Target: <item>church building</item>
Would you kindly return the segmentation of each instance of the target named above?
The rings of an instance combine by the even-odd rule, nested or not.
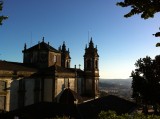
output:
[[[57,49],[53,47],[48,43],[44,42],[44,37],[41,42],[29,48],[25,44],[22,52],[23,54],[23,63],[13,62],[6,61],[0,60],[0,110],[4,111],[8,111],[17,109],[22,107],[40,102],[55,102],[62,103],[66,102],[65,93],[69,91],[72,96],[73,94],[73,101],[70,100],[71,103],[82,103],[84,99],[90,98],[94,98],[98,97],[99,93],[99,89],[98,85],[99,81],[99,57],[98,53],[97,46],[95,47],[91,37],[88,47],[86,44],[84,55],[84,70],[76,67],[71,68],[71,58],[69,48],[67,49],[65,42]],[[15,56],[16,58],[16,53]]]

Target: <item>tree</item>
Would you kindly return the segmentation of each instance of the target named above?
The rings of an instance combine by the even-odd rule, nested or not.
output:
[[[7,16],[2,16],[4,15],[0,16],[0,25],[2,25],[2,21],[8,18]],[[3,7],[3,3],[4,2],[0,1],[0,13],[2,11]]]
[[[146,109],[148,104],[149,104],[153,105],[155,113],[157,113],[157,104],[159,104],[160,96],[160,56],[156,56],[154,60],[147,56],[146,58],[140,58],[135,64],[136,68],[135,71],[132,71],[131,76],[133,80],[132,81],[132,88],[133,92],[132,93],[132,97],[137,101],[138,101],[144,105],[144,112],[147,113]]]
[[[146,19],[151,18],[149,17],[153,18],[155,13],[160,12],[160,1],[158,0],[124,0],[124,2],[119,2],[116,4],[122,7],[129,7],[129,6],[131,7],[131,11],[123,16],[127,18],[132,16],[136,14],[141,14],[141,18]]]
[[[118,2],[117,5],[123,7],[129,7],[131,8],[130,12],[129,12],[123,16],[127,18],[137,14],[141,14],[141,18],[144,19],[153,18],[155,14],[156,13],[160,12],[160,0],[125,0],[122,2]],[[160,37],[160,32],[156,32],[158,33],[152,34],[156,37]],[[160,46],[160,43],[158,43],[157,42],[156,47]]]

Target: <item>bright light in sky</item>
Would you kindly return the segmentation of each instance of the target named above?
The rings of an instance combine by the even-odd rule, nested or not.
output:
[[[76,63],[77,67],[80,63],[83,70],[83,58],[85,46],[88,42],[88,30],[89,32],[89,37],[92,37],[95,45],[97,45],[100,58],[99,63],[100,74],[100,78],[129,78],[131,71],[135,69],[134,65],[137,59],[145,57],[147,55],[153,58],[159,54],[160,49],[155,47],[155,44],[160,40],[151,35],[157,31],[160,24],[159,22],[160,16],[156,14],[155,18],[146,20],[141,19],[138,15],[127,19],[122,16],[130,10],[127,8],[122,8],[115,5],[118,0],[81,0],[77,1],[73,0],[5,0],[4,4],[3,12],[1,13],[10,17],[5,21],[4,21],[2,26],[0,26],[0,59],[9,61],[22,62],[23,58],[22,51],[25,43],[27,43],[27,48],[34,45],[41,41],[43,36],[45,37],[45,42],[49,42],[54,48],[58,48],[65,41],[67,46],[70,50],[72,68]]]

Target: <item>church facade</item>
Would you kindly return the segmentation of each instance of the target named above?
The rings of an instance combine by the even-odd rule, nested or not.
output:
[[[63,92],[68,89],[72,92],[77,95],[74,99],[75,103],[79,103],[80,101],[77,97],[88,97],[93,98],[97,97],[99,93],[99,89],[98,85],[99,81],[99,57],[97,49],[94,44],[91,38],[87,48],[87,44],[86,46],[84,56],[84,70],[75,67],[73,68],[70,67],[71,62],[70,51],[66,47],[65,42],[57,49],[53,48],[50,44],[45,42],[43,37],[42,42],[41,42],[29,48],[28,49],[26,43],[22,52],[23,54],[23,63],[12,62],[4,61],[0,61],[0,110],[8,111],[17,109],[22,107],[40,102],[60,102],[62,97]]]

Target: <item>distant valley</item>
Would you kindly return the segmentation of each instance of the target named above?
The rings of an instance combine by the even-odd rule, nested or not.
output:
[[[128,100],[131,100],[132,91],[131,87],[132,79],[100,79],[99,83],[99,87],[101,94],[101,96],[104,96],[109,94],[114,95],[116,95],[122,98],[124,98]]]

